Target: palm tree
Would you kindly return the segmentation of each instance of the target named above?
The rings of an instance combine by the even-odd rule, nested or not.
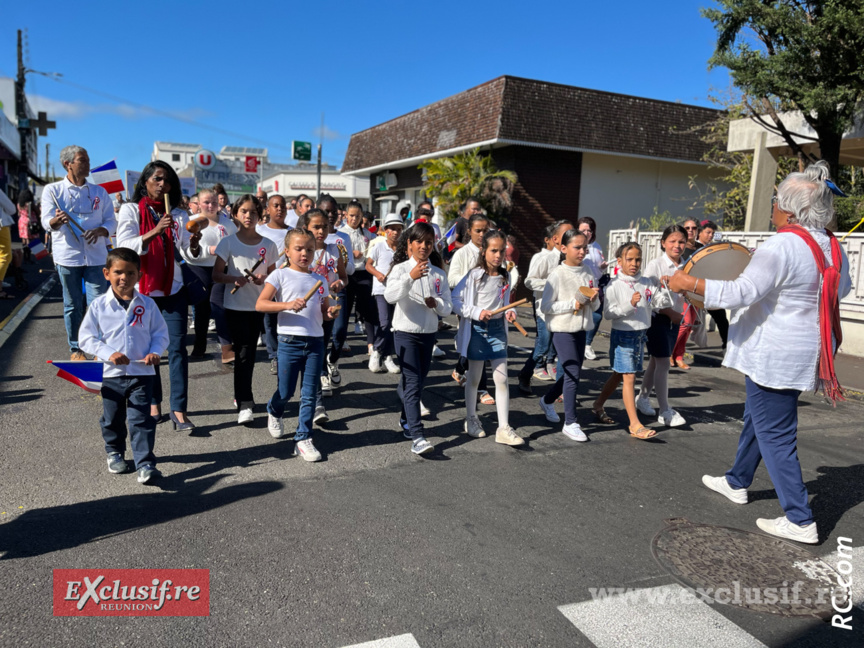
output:
[[[479,199],[483,208],[502,226],[502,221],[507,221],[512,203],[512,190],[518,179],[517,175],[511,171],[497,169],[491,155],[481,156],[478,148],[452,156],[426,160],[418,166],[424,173],[424,191],[426,195],[437,197],[438,205],[446,221],[458,216],[459,206],[469,198],[475,197]]]

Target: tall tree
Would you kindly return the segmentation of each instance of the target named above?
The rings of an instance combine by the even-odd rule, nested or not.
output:
[[[483,208],[493,216],[500,225],[507,219],[512,202],[512,190],[518,179],[515,172],[497,169],[491,155],[481,156],[478,148],[451,156],[427,160],[420,164],[419,168],[424,171],[424,193],[437,198],[439,208],[447,220],[457,217],[460,204],[474,196],[479,199]]]
[[[842,134],[854,125],[864,98],[864,0],[716,0],[718,7],[702,9],[702,15],[712,21],[718,34],[716,51],[709,61],[711,67],[725,66],[730,70],[734,83],[743,94],[751,116],[769,130],[781,136],[798,156],[800,165],[808,158],[795,138],[818,142],[822,159],[829,162],[833,173],[837,174]],[[790,130],[777,112],[785,109],[798,110],[816,134],[816,138]]]

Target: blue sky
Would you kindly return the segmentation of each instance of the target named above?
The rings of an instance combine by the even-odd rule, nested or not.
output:
[[[317,141],[322,110],[326,119],[324,161],[340,165],[351,134],[505,74],[658,99],[708,106],[710,89],[728,89],[726,70],[707,71],[707,63],[716,42],[713,26],[698,13],[705,2],[630,0],[606,3],[523,1],[349,2],[273,2],[179,1],[163,3],[59,2],[52,0],[40,3],[6,2],[0,27],[0,76],[15,76],[16,28],[27,28],[28,69],[63,73],[63,84],[29,73],[26,89],[34,107],[47,110],[58,126],[49,136],[55,168],[60,147],[72,143],[86,147],[95,166],[116,157],[120,168],[140,169],[148,162],[155,140],[197,143],[217,151],[223,146],[268,146],[273,161],[289,161],[291,139]],[[235,136],[217,133],[195,124],[232,132]],[[184,121],[169,118],[160,113],[171,113]],[[40,157],[47,138],[40,138]]]

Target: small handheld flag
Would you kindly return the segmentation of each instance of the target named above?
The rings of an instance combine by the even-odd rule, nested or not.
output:
[[[124,185],[116,165],[116,161],[113,160],[108,163],[96,168],[90,170],[90,181],[104,188],[110,194],[125,191]]]
[[[33,239],[28,245],[31,251],[31,253],[35,258],[36,260],[40,260],[48,255],[49,253],[40,239]]]
[[[455,222],[454,224],[447,232],[444,237],[446,243],[448,247],[448,251],[452,252],[455,247],[455,243],[457,239],[456,228]]]
[[[100,394],[102,384],[104,363],[100,361],[50,361],[49,359],[48,363],[54,365],[58,370],[57,376],[74,384],[91,393]]]

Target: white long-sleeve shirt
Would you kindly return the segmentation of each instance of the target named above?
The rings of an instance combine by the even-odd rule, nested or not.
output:
[[[136,290],[128,308],[124,309],[115,296],[112,288],[91,303],[82,321],[78,335],[80,349],[106,361],[117,351],[133,361],[142,360],[150,353],[161,355],[168,347],[169,335],[166,323],[156,303]],[[155,375],[155,367],[136,362],[126,365],[106,364],[103,370],[103,377]]]
[[[646,266],[643,272],[644,277],[651,277],[660,281],[663,276],[672,276],[680,266],[672,260],[664,252],[661,256],[651,260]],[[684,313],[685,301],[682,295],[675,293],[670,293],[671,299],[671,305],[667,306],[679,313]],[[620,272],[616,275],[620,278],[622,276]]]
[[[541,301],[541,310],[545,314],[548,330],[552,332],[576,332],[593,328],[593,312],[599,308],[600,303],[599,294],[591,301],[579,292],[580,287],[593,287],[594,280],[592,271],[584,265],[572,266],[561,264],[553,270],[546,282]],[[576,302],[583,304],[576,312]]]
[[[476,267],[480,252],[479,248],[469,241],[466,245],[456,251],[451,259],[448,274],[448,280],[449,286],[452,290],[472,269]]]
[[[118,215],[117,230],[117,246],[131,249],[142,256],[148,253],[143,245],[140,230],[140,218],[138,205],[133,203],[124,203],[121,207]],[[188,251],[190,234],[181,224],[186,214],[182,209],[174,208],[171,213],[174,223],[174,235],[175,245],[184,259],[189,261],[191,257]],[[172,287],[169,295],[175,294],[183,287],[181,267],[175,258]],[[165,296],[161,290],[153,290],[150,296]]]
[[[612,329],[624,331],[634,331],[645,330],[650,327],[652,311],[656,311],[671,307],[672,301],[670,292],[662,287],[659,280],[653,277],[646,277],[640,274],[629,276],[620,273],[617,279],[607,286],[605,295],[604,318],[612,321]],[[641,298],[635,307],[631,304],[634,292],[639,292]]]
[[[511,287],[506,274],[495,277],[486,276],[483,282],[485,271],[481,268],[474,268],[457,285],[452,294],[453,311],[461,316],[456,337],[456,349],[464,353],[470,342],[473,319],[479,321],[480,314],[484,310],[495,310],[510,303],[511,295]],[[504,313],[493,316],[493,320],[504,318]],[[508,326],[505,319],[505,332]]]
[[[41,201],[41,220],[44,230],[51,233],[52,251],[55,264],[65,266],[104,266],[107,255],[107,245],[111,242],[109,237],[100,237],[92,244],[86,242],[80,231],[69,224],[61,225],[56,231],[51,228],[50,221],[54,218],[57,207],[65,212],[85,231],[104,226],[110,236],[114,236],[117,225],[112,201],[103,187],[86,182],[80,188],[64,177],[62,180],[48,185],[43,190]]]
[[[445,273],[440,269],[429,264],[429,274],[415,281],[410,277],[410,273],[417,264],[416,260],[412,257],[391,269],[385,286],[384,297],[387,302],[395,305],[392,326],[393,330],[409,333],[432,333],[438,331],[438,317],[445,317],[452,312],[451,294]],[[432,310],[425,303],[425,297],[434,297],[437,306]]]
[[[561,254],[559,250],[554,249],[552,250],[543,250],[533,255],[529,264],[529,269],[524,281],[526,287],[532,291],[535,302],[537,317],[545,321],[545,315],[541,308],[541,301],[546,283],[550,274],[561,263]]]
[[[814,390],[817,385],[817,372],[821,345],[818,308],[821,277],[809,246],[794,233],[781,233],[771,237],[756,250],[744,272],[734,281],[705,280],[705,304],[708,309],[732,309],[727,348],[723,365],[739,371],[761,386],[776,389]],[[842,253],[842,266],[838,291],[841,300],[852,289],[848,258]],[[812,234],[826,255],[827,263],[831,264],[829,240],[824,231],[811,229]]]

